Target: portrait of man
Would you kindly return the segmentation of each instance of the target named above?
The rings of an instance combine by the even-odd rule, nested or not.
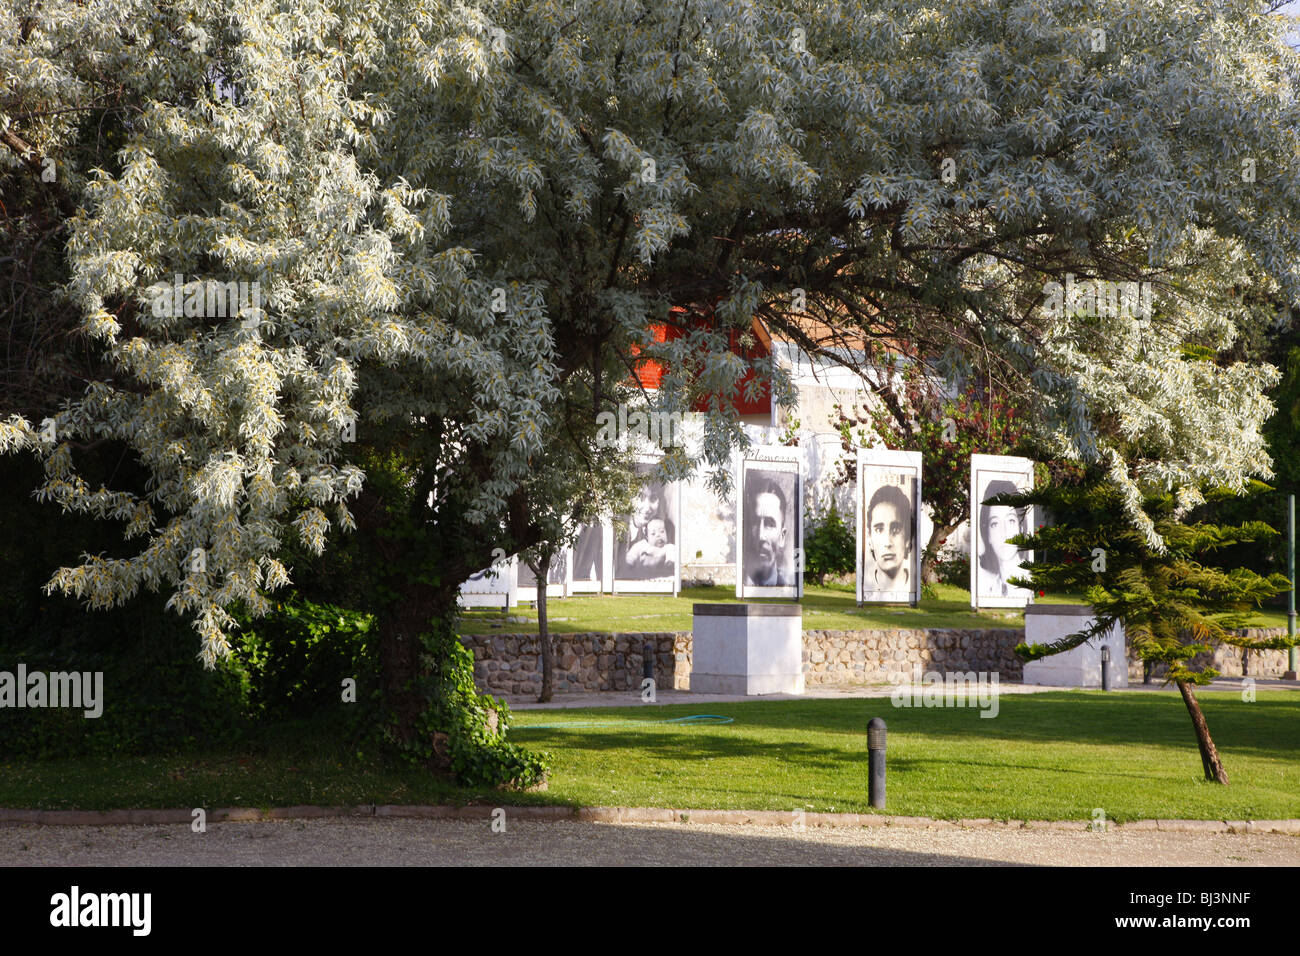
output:
[[[604,554],[604,529],[600,523],[581,525],[573,547],[573,567],[572,578],[574,582],[594,583],[598,585],[602,581]]]
[[[567,571],[568,551],[566,550],[553,555],[547,573],[547,581],[549,586],[553,587],[564,583]],[[517,579],[517,586],[524,589],[537,587],[537,581],[536,576],[527,562],[521,559],[518,564]]]
[[[916,604],[920,598],[920,590],[917,543],[920,532],[922,456],[920,452],[873,447],[858,449],[857,488],[857,602],[907,603]]]
[[[914,509],[902,482],[910,483],[906,474],[892,473],[883,476],[888,483],[879,484],[871,491],[865,511],[865,535],[868,561],[864,564],[864,591],[911,594],[912,589],[912,561],[914,549]]]
[[[792,511],[799,504],[794,500],[796,475],[792,472],[751,469],[746,473],[746,497],[742,526],[744,534],[743,564],[745,583],[755,587],[796,587],[794,549],[797,536],[793,528]]]

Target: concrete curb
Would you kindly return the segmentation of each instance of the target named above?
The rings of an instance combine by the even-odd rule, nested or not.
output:
[[[207,822],[252,822],[355,817],[363,818],[489,820],[496,809],[503,809],[510,819],[518,821],[549,821],[568,820],[613,823],[670,823],[805,827],[901,827],[935,829],[1017,829],[1088,831],[1092,823],[1078,820],[996,820],[980,818],[954,820],[874,814],[733,810],[688,810],[630,807],[505,806],[498,808],[483,804],[457,807],[446,805],[365,805],[350,807],[295,806],[269,809],[245,808],[218,808],[207,813]],[[191,824],[193,810],[119,810],[105,811],[0,809],[0,826],[42,825],[47,826],[85,826]],[[1300,819],[1243,821],[1167,820],[1156,819],[1107,824],[1110,831],[1159,831],[1163,832],[1280,834],[1300,836]]]

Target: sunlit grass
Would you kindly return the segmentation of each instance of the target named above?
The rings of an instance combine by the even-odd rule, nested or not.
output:
[[[868,812],[865,726],[873,715],[888,721],[888,813],[946,818],[977,817],[1091,820],[1097,808],[1113,821],[1138,818],[1263,819],[1300,817],[1300,693],[1262,692],[1249,704],[1236,694],[1203,691],[1200,697],[1232,784],[1226,787],[1204,783],[1189,716],[1177,695],[1134,692],[1064,691],[1001,697],[997,718],[982,718],[974,708],[893,708],[887,698],[668,705],[515,713],[510,738],[527,747],[551,752],[554,768],[546,793],[505,793],[457,788],[429,772],[351,755],[337,742],[306,726],[257,747],[170,757],[105,757],[74,760],[11,760],[0,764],[0,807],[97,809],[432,803],[490,801],[494,806],[527,803]],[[731,724],[694,726],[647,722],[711,712],[734,718]]]
[[[853,586],[809,586],[802,600],[804,629],[979,628],[1023,628],[1023,612],[1017,609],[990,609],[974,612],[970,607],[969,590],[939,583],[936,597],[923,599],[917,608],[901,605],[870,605],[858,608]],[[555,633],[594,632],[603,633],[689,631],[692,627],[693,603],[738,603],[733,586],[687,588],[678,595],[581,595],[547,601],[550,630]],[[503,611],[499,609],[476,609],[463,614],[460,630],[462,634],[537,633],[537,611],[529,604]],[[1256,626],[1285,626],[1285,615],[1278,612],[1265,612],[1256,618]],[[1040,603],[1076,603],[1082,599],[1075,595],[1048,595],[1036,599]],[[791,603],[770,598],[770,603]]]

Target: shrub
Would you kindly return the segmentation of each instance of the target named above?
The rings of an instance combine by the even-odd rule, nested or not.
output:
[[[234,614],[242,629],[231,647],[240,667],[248,673],[250,684],[248,702],[250,716],[263,722],[304,718],[339,710],[344,679],[356,680],[358,706],[343,709],[358,719],[368,718],[369,691],[378,687],[378,663],[375,648],[373,615],[304,599],[295,590],[270,615],[254,620],[241,611]]]
[[[805,564],[805,578],[819,585],[824,584],[826,574],[849,574],[856,570],[856,557],[854,533],[843,521],[833,499],[826,513],[806,531],[804,542]]]
[[[21,662],[30,672],[102,672],[102,715],[91,719],[75,708],[0,708],[0,756],[69,757],[103,753],[122,754],[169,752],[200,746],[220,745],[237,739],[245,730],[246,676],[235,666],[207,672],[196,658],[198,638],[187,620],[164,608],[165,596],[145,590],[119,607],[91,611],[67,595],[44,593],[43,586],[57,567],[78,562],[81,551],[113,555],[115,529],[108,523],[61,511],[55,503],[38,501],[30,494],[43,473],[39,462],[20,458],[7,461],[0,473],[0,495],[6,503],[0,546],[0,669],[14,673]],[[139,490],[145,485],[119,447],[112,444],[83,453],[88,465],[98,464],[87,479],[107,482],[117,468],[119,485]]]
[[[0,636],[0,670],[13,672],[20,662],[31,672],[103,672],[101,716],[88,719],[76,708],[0,709],[0,754],[11,756],[69,757],[96,754],[164,753],[234,742],[246,732],[247,675],[236,666],[208,672],[196,658],[197,640],[193,630],[176,615],[162,610],[162,599],[148,595],[115,610],[87,612],[65,597],[40,603],[33,626],[6,628]],[[0,601],[0,615],[17,609]]]
[[[422,635],[425,666],[429,668],[424,695],[430,703],[417,722],[418,733],[413,740],[403,745],[390,737],[388,743],[398,749],[409,762],[448,769],[460,785],[472,787],[531,787],[545,780],[551,759],[548,753],[525,750],[505,738],[511,712],[505,702],[479,692],[474,683],[474,654],[458,640],[451,622],[434,620],[430,631]]]
[[[936,561],[935,568],[940,582],[947,584],[966,588],[970,587],[970,576],[971,570],[969,554],[957,553],[942,556]]]

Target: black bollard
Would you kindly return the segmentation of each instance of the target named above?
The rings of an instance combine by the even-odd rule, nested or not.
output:
[[[1102,686],[1103,691],[1109,691],[1110,687],[1110,650],[1109,645],[1103,645],[1100,650]]]
[[[886,725],[882,718],[871,718],[868,725],[869,777],[869,800],[873,808],[884,809],[886,804]]]
[[[643,646],[643,677],[653,679],[655,671],[655,648],[653,644],[646,642]]]

